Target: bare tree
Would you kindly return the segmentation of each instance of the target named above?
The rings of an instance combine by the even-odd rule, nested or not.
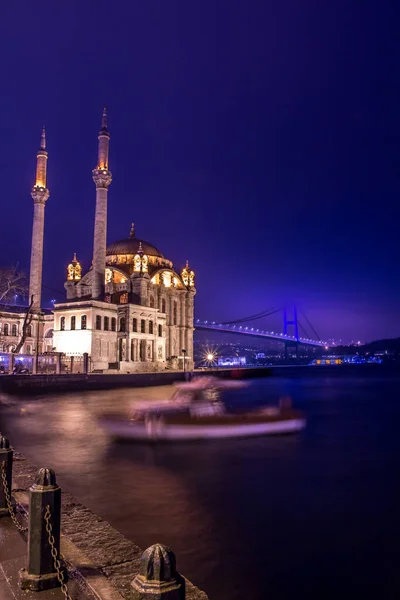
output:
[[[28,328],[31,324],[33,316],[32,310],[33,304],[33,295],[32,295],[30,304],[24,318],[24,321],[22,326],[21,337],[14,351],[15,354],[18,354],[21,350],[21,349],[25,342],[28,332]]]
[[[28,284],[27,279],[24,273],[18,270],[18,264],[8,267],[0,267],[0,304],[6,305],[11,304],[15,296],[26,296],[28,292]],[[29,307],[27,309],[21,331],[21,336],[13,352],[15,353],[19,353],[26,339],[28,332],[28,328],[32,321],[33,296],[32,296]],[[0,344],[5,344],[10,341],[9,335],[5,336],[1,330],[0,333]]]
[[[18,295],[26,296],[28,288],[28,283],[25,274],[18,269],[18,263],[10,267],[0,267],[0,304],[10,304],[15,296]]]

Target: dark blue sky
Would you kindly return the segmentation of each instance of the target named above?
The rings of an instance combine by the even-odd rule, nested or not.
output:
[[[137,235],[152,242],[179,268],[188,257],[197,275],[197,316],[219,320],[237,318],[275,306],[299,303],[322,337],[371,338],[400,335],[399,305],[400,91],[398,80],[400,57],[396,3],[364,0],[221,0],[80,1],[7,2],[2,9],[0,51],[2,71],[0,97],[2,136],[0,163],[2,186],[0,264],[16,261],[28,269],[33,205],[30,195],[41,126],[46,125],[48,141],[48,184],[51,194],[46,209],[44,284],[62,291],[66,265],[75,250],[86,269],[91,262],[95,189],[90,175],[96,161],[97,136],[103,104],[108,105],[113,181],[109,193],[109,242],[128,236],[131,221],[135,222]],[[271,317],[271,328],[282,326]],[[45,289],[46,301],[55,295]]]

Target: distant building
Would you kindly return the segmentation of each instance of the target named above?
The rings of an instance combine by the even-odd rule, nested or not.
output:
[[[242,356],[241,357],[235,356],[233,357],[219,357],[217,361],[218,366],[223,367],[235,366],[240,367],[246,366],[246,357]]]

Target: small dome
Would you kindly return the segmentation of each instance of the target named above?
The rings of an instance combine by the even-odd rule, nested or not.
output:
[[[139,247],[141,243],[142,249],[144,254],[151,256],[155,256],[159,257],[164,258],[163,254],[154,246],[147,241],[141,240],[135,237],[130,237],[125,239],[118,241],[108,246],[106,252],[107,256],[116,255],[132,254],[134,255],[138,253]]]

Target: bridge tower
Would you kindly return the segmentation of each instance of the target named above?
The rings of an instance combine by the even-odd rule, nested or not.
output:
[[[287,360],[289,357],[289,349],[294,349],[294,352],[296,359],[298,355],[299,339],[298,325],[297,314],[297,308],[295,305],[293,308],[293,317],[288,319],[288,315],[286,307],[284,310],[284,335],[290,335],[290,332],[288,332],[288,326],[293,326],[293,332],[294,340],[285,340],[285,359]]]

